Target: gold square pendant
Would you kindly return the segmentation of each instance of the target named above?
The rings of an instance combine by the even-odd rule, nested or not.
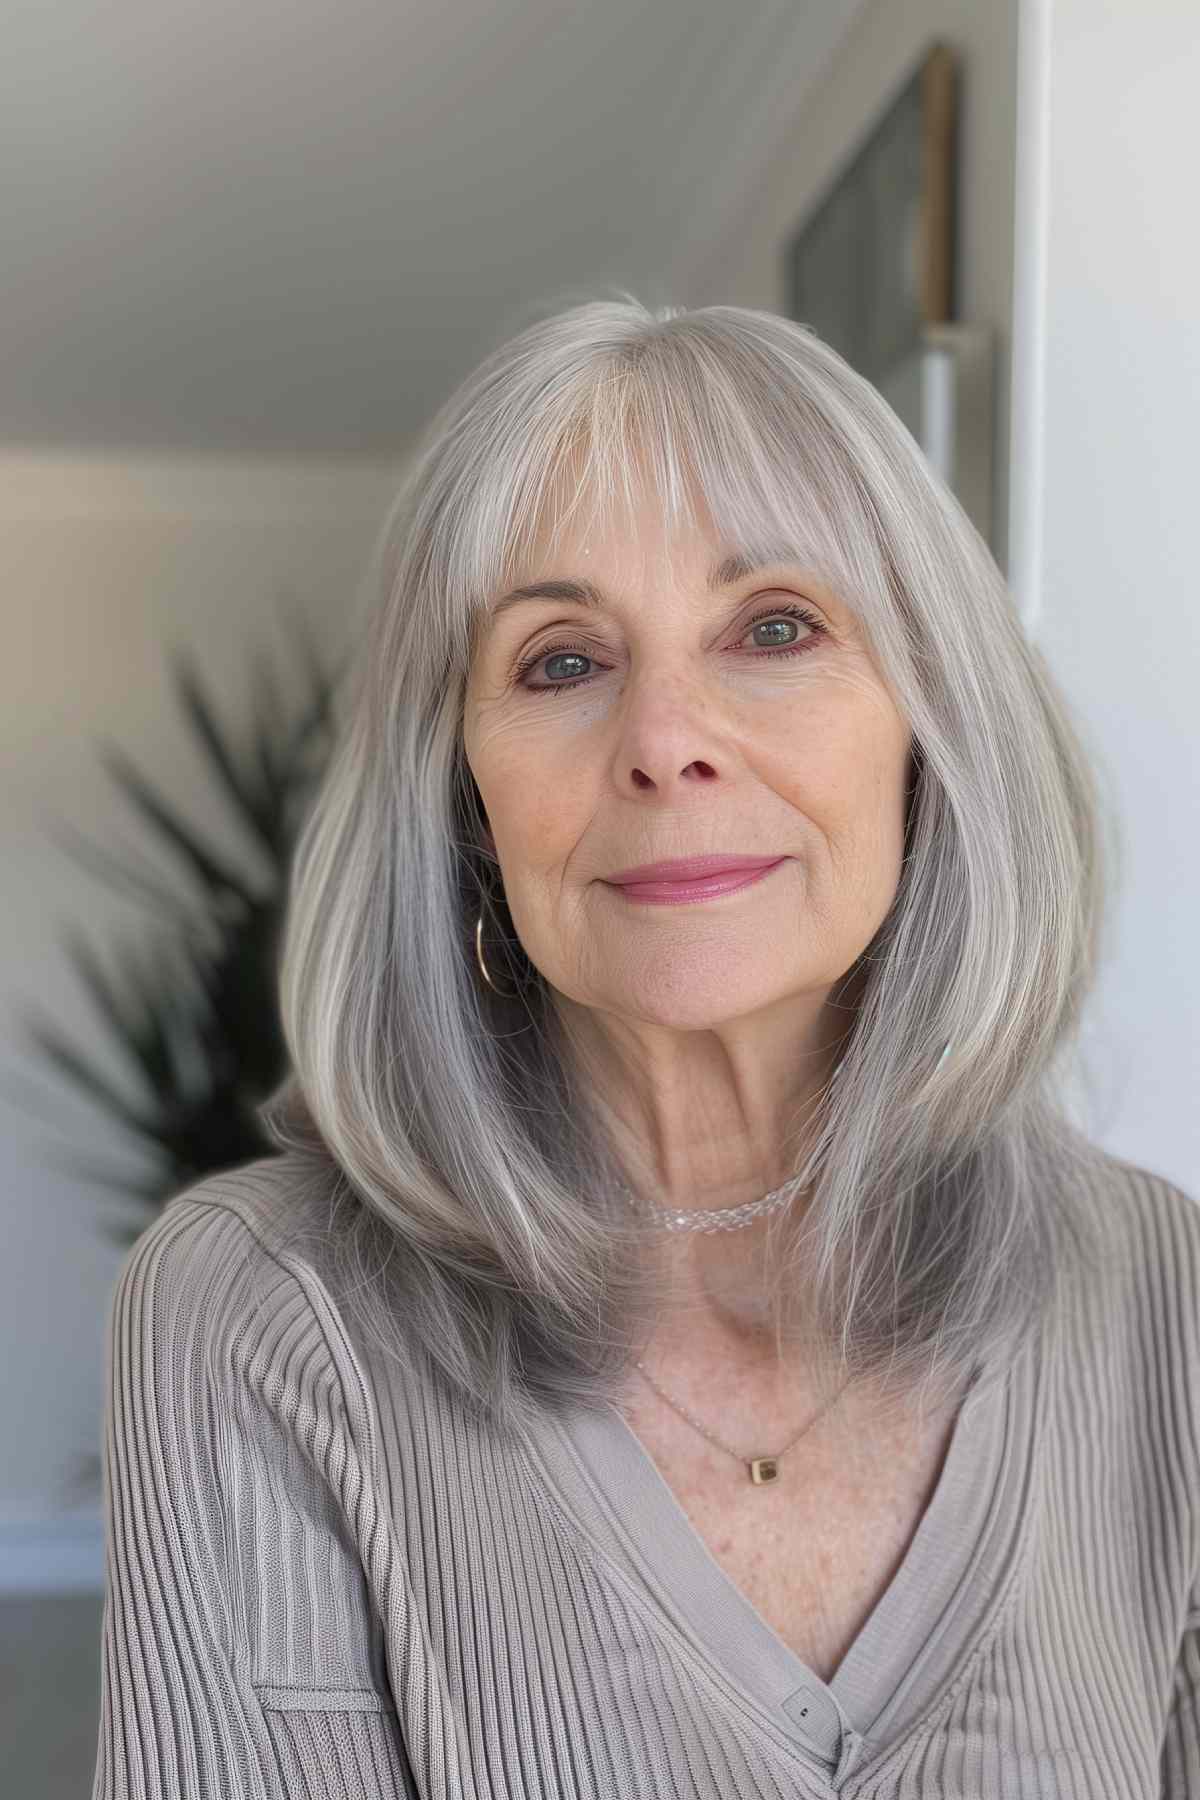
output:
[[[775,1481],[778,1477],[778,1460],[774,1457],[767,1456],[753,1459],[749,1464],[750,1476],[753,1483],[759,1485]]]

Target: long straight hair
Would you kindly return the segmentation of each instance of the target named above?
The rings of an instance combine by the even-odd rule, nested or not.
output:
[[[762,1285],[745,1303],[782,1345],[802,1328],[850,1373],[896,1395],[998,1381],[1063,1303],[1065,1281],[1092,1262],[1111,1159],[1071,1119],[1068,1099],[1081,1007],[1095,972],[1113,826],[1065,704],[981,537],[881,395],[804,325],[742,306],[649,307],[624,291],[529,318],[473,371],[427,425],[376,546],[371,613],[356,651],[346,722],[295,852],[281,966],[281,1010],[294,1074],[260,1113],[274,1140],[332,1200],[329,1237],[348,1304],[379,1349],[439,1374],[503,1426],[519,1425],[535,1407],[604,1403],[646,1335],[658,1299],[644,1222],[614,1196],[624,1173],[593,1115],[549,985],[525,955],[497,896],[479,795],[462,753],[463,692],[488,602],[517,577],[539,530],[561,531],[581,505],[611,520],[647,480],[670,531],[691,530],[701,500],[724,546],[777,557],[782,544],[851,604],[913,738],[902,874],[889,913],[850,971],[857,997],[841,1063],[795,1165],[810,1202],[770,1219]],[[502,997],[480,979],[473,932],[484,912],[488,964],[509,989]]]

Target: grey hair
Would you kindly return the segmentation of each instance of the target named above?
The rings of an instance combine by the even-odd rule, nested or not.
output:
[[[1088,1264],[1110,1159],[1071,1121],[1066,1093],[1082,1004],[1096,970],[1108,857],[1102,801],[1080,738],[985,543],[881,395],[803,324],[743,306],[649,307],[624,291],[538,315],[493,349],[429,422],[376,545],[371,614],[355,653],[349,714],[294,854],[280,978],[281,1012],[294,1075],[260,1112],[273,1140],[337,1198],[329,1235],[354,1313],[384,1351],[441,1373],[468,1403],[513,1426],[538,1407],[606,1402],[655,1315],[645,1224],[614,1195],[625,1174],[591,1112],[550,988],[501,919],[479,797],[462,752],[463,694],[488,602],[513,581],[543,526],[559,532],[587,496],[601,513],[631,500],[634,468],[649,480],[671,530],[693,526],[698,495],[727,547],[776,558],[781,543],[851,603],[913,737],[902,875],[889,914],[850,972],[858,990],[844,1053],[796,1172],[811,1185],[811,1203],[771,1219],[762,1291],[747,1300],[784,1343],[801,1318],[852,1375],[894,1390],[1001,1379],[1044,1321],[1059,1316],[1065,1279]],[[488,963],[513,991],[502,998],[479,978],[473,931],[481,908],[489,921]]]

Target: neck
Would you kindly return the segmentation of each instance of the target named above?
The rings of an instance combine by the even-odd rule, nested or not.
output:
[[[778,1009],[773,1018],[730,1022],[719,1029],[682,1032],[612,1021],[567,1000],[560,1009],[567,1045],[584,1078],[579,1086],[615,1151],[634,1199],[656,1211],[682,1214],[725,1211],[761,1200],[795,1179],[815,1141],[822,1104],[847,1037],[846,1012],[822,1009],[807,1019]]]

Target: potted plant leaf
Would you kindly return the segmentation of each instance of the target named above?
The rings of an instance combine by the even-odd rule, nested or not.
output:
[[[179,650],[169,658],[181,707],[238,832],[254,842],[263,875],[248,874],[236,852],[215,847],[171,805],[118,745],[103,746],[100,758],[157,840],[184,872],[190,892],[182,896],[146,866],[121,858],[60,822],[53,833],[70,856],[147,908],[150,929],[113,952],[119,977],[107,972],[94,946],[77,927],[67,927],[62,939],[112,1045],[102,1064],[78,1047],[56,1022],[27,1007],[22,1015],[27,1036],[56,1074],[109,1116],[141,1154],[129,1171],[100,1167],[94,1158],[70,1158],[62,1165],[134,1203],[134,1211],[101,1222],[101,1232],[128,1248],[170,1196],[203,1176],[271,1152],[255,1111],[288,1074],[277,1000],[278,953],[292,850],[315,786],[333,745],[335,692],[343,669],[326,673],[299,618],[292,631],[305,667],[298,698],[286,704],[269,658],[260,653],[253,666],[250,738],[240,748],[222,724],[191,657]],[[69,1483],[74,1493],[95,1493],[100,1459],[83,1457]],[[131,1089],[108,1072],[115,1059],[132,1079]]]

